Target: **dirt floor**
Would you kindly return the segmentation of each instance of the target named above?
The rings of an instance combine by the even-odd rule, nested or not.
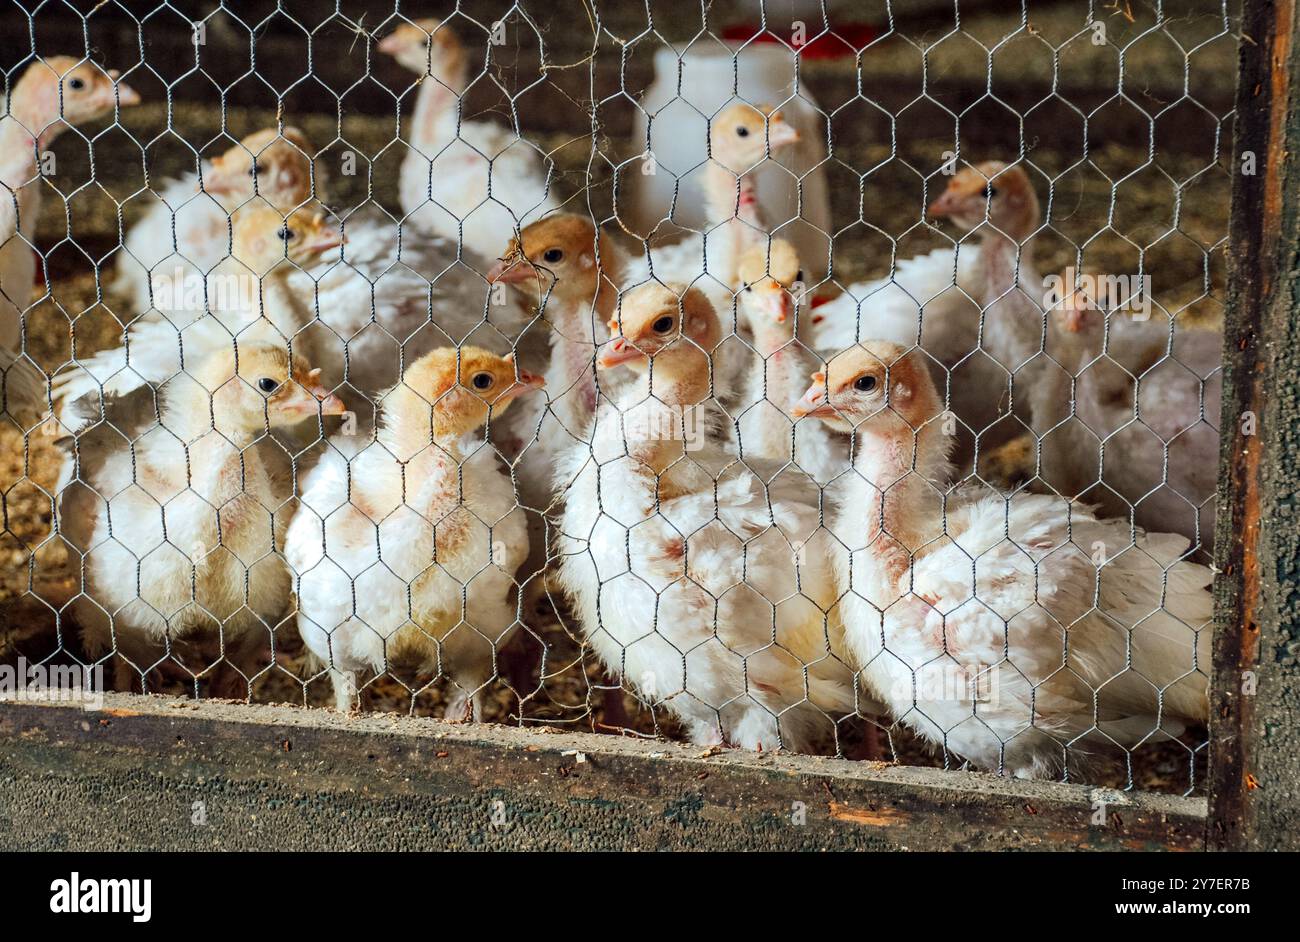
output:
[[[1040,270],[1148,271],[1153,277],[1154,298],[1188,330],[1215,326],[1222,317],[1227,209],[1231,166],[1214,135],[1152,153],[1151,138],[1105,140],[1103,124],[1089,133],[1086,160],[1078,140],[1045,127],[1029,143],[1030,160],[1053,180],[1035,180],[1050,215],[1034,250]],[[123,126],[96,137],[94,183],[83,144],[73,138],[56,146],[61,163],[57,186],[67,197],[65,214],[56,193],[50,191],[37,240],[46,252],[51,290],[27,320],[27,349],[52,374],[73,359],[118,344],[127,315],[107,291],[107,269],[96,270],[118,240],[119,212],[129,226],[140,202],[118,203],[141,185],[140,150],[131,140],[147,140],[167,119],[162,104],[147,104],[124,114]],[[4,489],[4,529],[0,536],[0,661],[56,659],[81,653],[77,627],[61,610],[78,593],[79,577],[62,546],[49,538],[59,456],[51,429],[43,426],[24,434],[6,421],[0,428],[0,484]],[[901,258],[949,243],[943,231],[917,225],[922,193],[915,167],[935,168],[952,145],[951,137],[875,137],[869,122],[832,121],[837,159],[827,166],[832,193],[852,195],[835,201],[834,276],[840,285],[888,273],[889,242],[872,229],[899,235],[895,249]],[[522,632],[513,656],[539,673],[536,690],[521,699],[503,679],[488,690],[486,717],[490,722],[544,724],[599,731],[607,728],[606,675],[580,643],[577,629],[559,601],[524,613],[533,641]],[[1205,732],[1198,729],[1181,742],[1141,750],[1123,764],[1089,776],[1099,784],[1189,793],[1202,790]],[[291,618],[274,637],[276,659],[251,683],[252,700],[321,706],[329,701],[329,680],[308,668]],[[537,138],[557,162],[560,190],[571,195],[588,179],[594,205],[609,206],[611,181],[592,157],[592,138],[557,131]],[[363,708],[440,716],[442,686],[398,668],[365,686]],[[334,116],[305,114],[292,117],[318,143],[341,135],[350,147],[374,155],[392,140],[392,120],[354,114],[338,125]],[[840,747],[845,754],[923,764],[944,764],[899,729],[873,734],[854,722],[842,728]],[[622,701],[635,735],[675,735],[672,721],[624,694]],[[192,142],[219,134],[219,114],[190,107],[172,115]],[[150,171],[155,179],[186,170],[186,150],[163,142],[150,149]],[[148,676],[149,690],[207,696],[217,672],[209,671],[185,683],[175,677]],[[272,111],[229,110],[225,128],[236,137],[275,121]],[[853,75],[852,59],[844,63],[819,63],[807,78],[813,92]],[[387,173],[383,160],[376,164],[373,199],[395,207],[396,162]],[[336,202],[344,207],[364,200],[366,180],[339,178]],[[966,79],[970,59],[956,55],[929,63],[949,80]],[[1004,153],[983,147],[973,158],[1014,156],[1014,142]],[[209,664],[210,652],[181,653],[191,665]],[[863,187],[862,218],[855,221],[859,183]],[[1023,65],[1030,77],[1039,64],[1027,59]]]

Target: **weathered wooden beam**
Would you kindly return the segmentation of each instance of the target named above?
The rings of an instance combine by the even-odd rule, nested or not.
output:
[[[999,778],[988,775],[800,756],[757,755],[637,739],[489,726],[455,726],[435,720],[374,713],[347,718],[328,710],[181,700],[116,694],[93,713],[70,704],[0,703],[0,843],[12,848],[123,849],[437,849],[441,848],[572,849],[1196,849],[1203,843],[1205,801]]]
[[[1300,181],[1294,156],[1300,146],[1300,65],[1295,0],[1247,0],[1244,10],[1237,103],[1236,167],[1232,204],[1229,291],[1226,331],[1217,561],[1225,576],[1218,580],[1211,720],[1209,847],[1221,849],[1300,848],[1300,689],[1297,685],[1300,624],[1296,595],[1300,580],[1300,538],[1295,511],[1300,472],[1296,459],[1300,438],[1300,356],[1294,311],[1300,296]]]

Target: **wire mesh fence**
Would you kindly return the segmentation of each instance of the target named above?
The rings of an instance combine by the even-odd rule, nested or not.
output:
[[[1113,4],[818,4],[402,4],[382,14],[361,4],[15,3],[3,12],[7,105],[0,158],[0,312],[4,317],[4,611],[0,657],[15,679],[82,665],[129,689],[685,738],[702,746],[814,752],[1193,793],[1204,777],[1227,199],[1233,173],[1255,170],[1230,154],[1236,11],[1226,4],[1121,3]]]

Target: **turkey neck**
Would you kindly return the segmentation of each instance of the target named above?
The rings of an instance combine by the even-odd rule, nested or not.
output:
[[[21,340],[21,318],[18,312],[30,303],[36,270],[35,258],[30,247],[40,212],[42,182],[37,179],[37,141],[22,126],[19,119],[7,115],[0,118],[0,180],[10,192],[0,191],[0,200],[17,199],[16,230],[28,238],[22,240],[11,233],[0,233],[0,345],[9,350],[17,349]]]
[[[27,96],[18,96],[15,88],[15,95],[11,96],[11,111],[0,116],[0,180],[17,195],[19,203],[18,230],[30,239],[34,233],[41,207],[41,189],[39,181],[29,185],[38,174],[38,157],[67,126],[60,117],[49,123],[43,118],[41,105],[24,103]],[[13,239],[8,241],[10,251],[20,248]],[[0,271],[7,271],[10,266],[0,261]],[[30,249],[22,245],[20,249],[30,257]]]
[[[425,454],[449,456],[454,465],[462,459],[460,442],[466,433],[447,413],[457,404],[451,401],[453,397],[461,397],[462,393],[455,390],[441,397],[423,398],[419,392],[400,382],[381,395],[382,410],[378,438],[396,460],[404,464],[411,462]],[[440,408],[432,408],[432,399],[437,399]]]
[[[1032,258],[1032,242],[1029,237],[1038,222],[1037,205],[1025,209],[1017,218],[986,224],[982,233],[979,258],[983,276],[981,303],[984,308],[984,335],[988,349],[1007,369],[1013,369],[1038,352],[1042,338],[1042,311],[1026,293],[1025,288],[1040,290],[1030,283],[1035,276]]]
[[[36,203],[39,198],[39,186],[25,187],[36,175],[37,153],[40,146],[32,134],[23,127],[21,119],[12,115],[0,116],[0,181],[17,195],[26,210],[29,203]],[[28,209],[20,220],[23,224],[22,231],[27,232],[36,220],[26,218],[33,213]]]
[[[455,137],[459,121],[459,104],[467,82],[467,66],[463,59],[441,70],[435,64],[432,70],[421,77],[414,113],[411,137],[411,144],[425,151],[424,156],[432,160],[437,154],[424,149],[430,145],[439,145]]]
[[[20,81],[11,98],[11,109],[0,116],[0,140],[5,148],[1,153],[7,163],[13,153],[18,153],[11,148],[19,146],[35,161],[39,152],[45,150],[68,126],[62,117],[55,117],[53,121],[47,121],[47,115],[58,110],[57,94],[51,91],[46,102],[30,100],[32,88]]]
[[[680,460],[687,451],[686,435],[706,433],[699,428],[704,418],[694,414],[711,393],[708,358],[702,350],[680,350],[671,359],[661,354],[628,390],[620,410],[632,425],[623,427],[628,435],[627,452],[660,478],[659,487],[661,499],[676,496],[677,490],[667,479],[687,471],[691,463]]]
[[[557,305],[559,316],[552,327],[550,361],[545,374],[547,386],[557,397],[550,402],[551,410],[571,434],[581,435],[594,414],[597,398],[594,364],[595,349],[594,318],[599,315],[591,303]]]
[[[706,166],[706,210],[710,227],[719,227],[711,233],[710,243],[718,239],[719,271],[714,275],[726,285],[734,286],[738,275],[738,258],[753,236],[767,231],[758,206],[756,184],[752,174],[736,174],[715,159]]]
[[[736,173],[714,158],[706,167],[706,208],[710,221],[716,224],[736,219],[756,224],[761,223],[761,214],[758,210],[756,184],[751,173]]]
[[[435,409],[414,390],[399,383],[383,396],[383,412],[377,438],[399,466],[400,480],[396,489],[390,489],[380,506],[408,503],[437,525],[463,501],[461,466],[465,458],[461,445],[465,430],[448,421],[444,408]],[[438,534],[439,547],[443,547],[448,534]],[[382,488],[388,478],[380,477],[375,483]]]
[[[864,545],[875,555],[884,556],[896,551],[900,543],[908,552],[915,552],[942,532],[943,518],[940,495],[952,470],[946,455],[947,444],[941,426],[932,422],[913,433],[897,415],[888,414],[869,419],[859,431],[851,490],[858,492],[844,502],[841,515],[848,518],[848,533],[866,533]],[[887,423],[887,427],[872,431],[871,423]]]
[[[288,283],[289,275],[296,269],[289,262],[283,262],[259,279],[259,291],[256,307],[257,313],[266,319],[284,334],[285,342],[292,340],[302,326],[315,318],[315,297],[308,302],[298,296]]]
[[[232,462],[245,464],[248,473],[261,464],[253,445],[265,431],[264,420],[255,425],[243,418],[235,419],[216,400],[221,390],[229,390],[242,381],[232,378],[211,393],[206,387],[212,382],[180,377],[168,383],[163,394],[161,409],[164,424],[188,449],[189,472],[201,493],[208,497],[216,492],[220,486],[217,479],[223,475]],[[185,468],[171,469],[180,474],[187,473]]]
[[[749,315],[750,324],[756,325],[754,332],[754,344],[756,352],[765,359],[751,370],[749,403],[758,402],[764,398],[783,413],[789,416],[789,404],[797,400],[807,384],[808,369],[799,349],[789,332],[764,324],[765,312],[754,312]],[[790,428],[785,423],[769,419],[756,423],[753,430],[758,433],[758,440],[755,444],[755,454],[784,461],[790,457]]]

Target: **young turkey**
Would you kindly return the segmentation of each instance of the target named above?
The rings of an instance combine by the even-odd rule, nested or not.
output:
[[[355,707],[359,671],[387,671],[394,659],[414,658],[426,673],[451,679],[445,719],[481,718],[482,690],[497,671],[497,656],[516,626],[515,576],[528,554],[528,531],[514,491],[493,450],[480,440],[467,447],[466,442],[489,418],[501,415],[518,396],[542,388],[544,381],[516,367],[514,360],[474,347],[435,350],[409,366],[401,381],[382,397],[377,439],[358,449],[355,439],[336,437],[320,461],[303,479],[300,506],[290,526],[284,553],[296,577],[299,630],[309,649],[329,670],[339,711]]]
[[[465,119],[461,101],[468,84],[468,53],[450,26],[432,18],[400,25],[379,42],[378,49],[418,75],[419,90],[407,140],[409,150],[400,170],[400,198],[407,220],[418,229],[446,238],[483,258],[492,258],[506,235],[559,206],[552,188],[552,162],[516,128],[489,121]]]
[[[837,498],[835,561],[845,637],[869,690],[885,702],[893,716],[926,740],[982,767],[1024,777],[1044,777],[1087,762],[1096,753],[1161,741],[1182,731],[1183,722],[1206,722],[1212,607],[1210,569],[1181,560],[1188,540],[1176,534],[1131,532],[1126,521],[1100,520],[1086,507],[1055,496],[1022,493],[1006,499],[981,487],[947,489],[949,441],[940,419],[942,404],[920,353],[889,342],[873,342],[841,352],[814,381],[794,410],[853,433],[857,441],[855,473],[843,479]]]
[[[816,484],[790,470],[765,480],[735,458],[721,434],[721,422],[710,406],[710,354],[723,334],[711,304],[700,290],[645,284],[624,296],[617,333],[598,361],[602,370],[635,363],[643,370],[636,381],[598,410],[592,446],[575,446],[566,458],[561,480],[572,481],[566,496],[560,541],[560,577],[576,609],[585,638],[602,661],[651,705],[667,708],[683,722],[692,741],[705,744],[729,743],[751,749],[815,750],[838,732],[840,722],[858,708],[852,670],[847,666],[839,626],[830,614],[836,598],[825,529],[820,528]]]
[[[256,202],[267,204],[286,214],[325,194],[326,180],[324,165],[312,160],[313,147],[298,128],[266,128],[251,134],[193,172],[162,183],[160,190],[150,192],[149,207],[127,233],[123,251],[118,254],[114,289],[126,298],[131,312],[144,312],[157,305],[167,311],[166,299],[150,289],[157,280],[172,286],[192,280],[200,281],[231,253],[231,216],[242,207]]]
[[[169,658],[176,646],[218,640],[223,657],[248,681],[262,669],[256,664],[285,611],[291,580],[281,555],[285,508],[292,496],[292,485],[271,473],[268,453],[280,451],[270,432],[343,411],[343,403],[319,387],[316,372],[280,347],[252,342],[211,352],[161,384],[140,386],[125,396],[88,396],[69,409],[81,431],[64,441],[72,468],[71,483],[61,489],[56,527],[84,572],[84,591],[75,606],[88,651],[95,657],[118,653],[118,688],[126,690],[130,667],[142,675]]]
[[[104,71],[96,63],[65,56],[55,56],[29,64],[13,87],[0,118],[0,413],[6,412],[26,428],[35,425],[46,406],[46,376],[24,352],[23,321],[31,305],[36,273],[34,241],[44,183],[37,161],[59,135],[69,127],[92,121],[113,112],[116,106],[132,106],[141,100],[136,92],[119,79],[116,70]]]
[[[609,236],[598,230],[588,218],[572,214],[557,214],[524,227],[518,239],[511,239],[501,259],[487,275],[492,284],[513,285],[539,312],[538,327],[545,332],[551,350],[546,372],[548,398],[536,397],[515,410],[509,423],[523,443],[522,484],[530,490],[530,507],[547,508],[554,494],[554,459],[577,443],[589,441],[589,427],[596,410],[598,387],[595,366],[596,349],[609,335],[605,324],[614,314],[623,257]]]

